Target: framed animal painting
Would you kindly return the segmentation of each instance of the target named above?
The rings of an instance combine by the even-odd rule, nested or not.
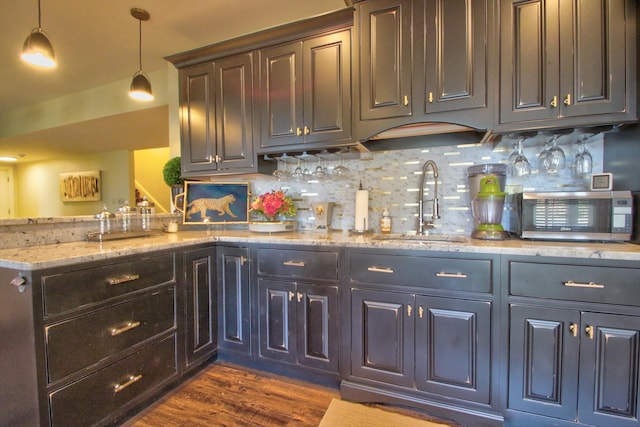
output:
[[[249,182],[233,182],[223,183],[186,181],[185,186],[183,214],[183,224],[219,224],[248,223],[249,215]]]

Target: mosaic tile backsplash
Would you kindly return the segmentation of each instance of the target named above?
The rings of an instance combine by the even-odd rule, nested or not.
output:
[[[279,161],[279,169],[288,175],[280,179],[273,176],[259,176],[252,178],[252,191],[255,195],[280,188],[293,197],[299,210],[296,219],[301,230],[314,230],[312,202],[317,201],[335,202],[331,223],[333,229],[346,231],[354,228],[355,194],[360,182],[369,192],[369,229],[379,233],[382,211],[387,207],[392,218],[392,232],[399,234],[417,230],[419,183],[423,163],[431,158],[438,166],[438,193],[441,217],[436,223],[436,232],[468,235],[474,229],[470,210],[467,171],[469,166],[488,163],[506,163],[516,141],[504,138],[499,145],[475,144],[365,153],[354,159],[329,160],[307,157],[301,159],[291,158],[286,162]],[[537,166],[537,157],[549,136],[539,136],[524,141],[524,153],[532,165],[532,174],[526,177],[506,177],[507,191],[572,191],[589,189],[589,178],[576,176],[573,166],[574,158],[578,151],[577,141],[580,136],[571,134],[559,137],[558,144],[565,152],[567,167],[556,174],[540,172]],[[597,135],[587,140],[587,147],[593,158],[593,173],[602,172],[603,150],[602,136]],[[424,200],[425,219],[431,215],[431,203],[427,201],[433,197],[434,185],[433,173],[429,170],[426,177]],[[337,178],[332,172],[341,166],[347,167],[348,173]],[[301,178],[292,178],[297,166],[308,172]],[[320,176],[313,174],[319,166],[325,174]]]

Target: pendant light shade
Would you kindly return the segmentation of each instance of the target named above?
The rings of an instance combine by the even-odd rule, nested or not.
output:
[[[142,70],[142,37],[141,24],[143,20],[145,21],[149,19],[150,15],[146,10],[135,8],[131,8],[131,15],[139,21],[139,70],[134,74],[130,88],[129,95],[133,99],[145,101],[149,101],[154,99],[151,88],[151,84],[147,75]]]
[[[38,27],[33,29],[29,35],[25,40],[21,55],[21,59],[26,62],[33,65],[44,68],[55,68],[57,64],[53,48],[46,34],[41,27],[41,18],[40,1],[38,0]]]
[[[147,76],[143,71],[139,71],[134,74],[129,93],[130,97],[137,100],[147,101],[155,99],[152,94],[151,84]]]

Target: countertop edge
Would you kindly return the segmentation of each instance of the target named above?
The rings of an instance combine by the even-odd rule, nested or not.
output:
[[[469,253],[503,255],[539,256],[608,260],[640,261],[640,246],[628,243],[596,243],[511,240],[497,241],[487,241],[468,239],[466,243],[382,241],[372,239],[373,236],[351,236],[345,233],[326,233],[308,232],[261,234],[241,230],[224,232],[187,231],[175,233],[159,233],[152,236],[103,242],[91,242],[83,241],[0,250],[0,267],[26,271],[57,267],[163,250],[177,249],[206,243],[301,245],[308,246],[423,251],[429,251],[445,253]]]

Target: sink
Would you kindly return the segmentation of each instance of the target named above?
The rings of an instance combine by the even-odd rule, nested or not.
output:
[[[467,239],[461,235],[443,234],[412,235],[384,235],[380,234],[373,237],[372,240],[380,241],[399,242],[434,242],[457,243],[466,243]]]

